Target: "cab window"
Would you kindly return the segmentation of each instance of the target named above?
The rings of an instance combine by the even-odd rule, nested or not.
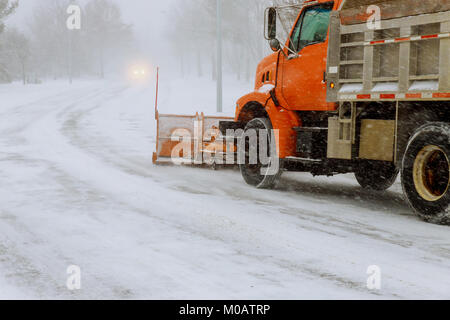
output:
[[[292,40],[290,43],[290,48],[292,51],[299,52],[305,47],[312,44],[323,42],[325,41],[327,36],[332,8],[331,4],[326,6],[318,6],[307,9],[299,20],[292,34]]]

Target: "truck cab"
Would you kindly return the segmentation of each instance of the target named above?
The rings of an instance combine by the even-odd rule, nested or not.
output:
[[[328,103],[326,100],[326,62],[328,43],[328,32],[331,12],[333,11],[334,1],[322,1],[306,7],[302,10],[297,19],[286,44],[280,57],[278,74],[279,76],[279,96],[282,98],[286,108],[293,111],[336,111],[336,103]],[[260,66],[264,74],[264,66]],[[275,70],[267,70],[272,73]],[[306,95],[305,92],[312,93]]]
[[[275,53],[263,59],[257,68],[255,84],[255,91],[241,98],[237,103],[236,121],[243,123],[255,117],[258,113],[265,112],[270,118],[274,129],[278,129],[280,133],[281,143],[279,148],[280,158],[296,156],[296,145],[295,132],[293,128],[300,127],[305,120],[300,117],[299,112],[335,112],[339,106],[334,102],[327,102],[327,85],[326,78],[328,39],[328,33],[331,13],[336,9],[339,3],[327,0],[307,1],[302,6],[294,6],[293,10],[299,11],[286,42],[282,48],[279,44],[272,48]],[[266,103],[268,96],[270,100]]]

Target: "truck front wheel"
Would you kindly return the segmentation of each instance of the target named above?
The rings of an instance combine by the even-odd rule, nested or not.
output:
[[[450,125],[446,123],[434,123],[425,125],[418,129],[410,140],[403,160],[402,179],[403,189],[409,203],[422,219],[428,222],[439,224],[450,224],[450,133]]]
[[[249,122],[246,127],[244,135],[242,138],[241,145],[238,152],[243,153],[237,157],[240,158],[240,167],[241,173],[246,183],[260,189],[271,189],[275,188],[282,174],[281,164],[277,154],[272,125],[269,119],[265,118],[258,118]]]
[[[384,191],[390,188],[395,182],[398,176],[399,171],[394,164],[390,165],[386,165],[385,163],[368,162],[362,164],[355,174],[355,176],[358,182],[363,188],[376,191]]]

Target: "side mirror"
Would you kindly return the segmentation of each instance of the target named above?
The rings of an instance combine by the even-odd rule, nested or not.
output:
[[[266,10],[266,14],[267,30],[266,36],[267,40],[272,40],[276,38],[277,34],[277,12],[276,8],[272,7]]]
[[[272,50],[275,52],[279,51],[281,48],[281,47],[280,43],[278,39],[274,38],[269,41],[269,44]]]

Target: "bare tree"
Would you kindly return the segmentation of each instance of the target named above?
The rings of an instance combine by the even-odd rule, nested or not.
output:
[[[18,1],[2,0],[0,0],[0,34],[4,29],[5,25],[4,24],[4,20],[10,15],[14,12],[18,5]]]
[[[18,5],[18,1],[0,0],[0,35],[4,31],[5,27],[5,19],[14,12]],[[0,55],[0,82],[10,82],[12,79],[5,65],[4,57],[2,58]],[[5,55],[4,41],[0,41],[0,54],[3,52]]]
[[[27,67],[28,61],[30,54],[29,45],[29,41],[24,34],[15,29],[11,29],[6,31],[2,38],[5,42],[4,50],[3,52],[7,58],[9,68],[10,68],[13,73],[20,73],[24,86],[27,82]]]
[[[85,6],[85,15],[86,21],[84,30],[88,45],[98,62],[99,70],[99,76],[104,79],[105,73],[105,56],[114,54],[128,46],[132,40],[131,26],[123,23],[120,9],[116,4],[108,0],[92,0]]]
[[[68,53],[69,49],[69,43],[68,30],[66,26],[66,10],[71,0],[47,0],[38,3],[34,9],[29,25],[32,41],[33,39],[32,50],[37,61],[39,61],[38,69],[43,76],[50,76],[56,79],[68,75],[69,69]]]
[[[271,52],[264,38],[264,11],[267,6],[295,3],[299,0],[225,0],[223,4],[223,27],[225,68],[235,74],[239,80],[243,75],[247,80],[251,79],[258,63],[262,58]],[[170,21],[168,36],[173,41],[174,49],[179,57],[183,72],[191,65],[197,65],[198,75],[202,75],[204,65],[209,64],[214,79],[215,78],[216,26],[216,1],[206,0],[186,0],[181,3],[177,2],[173,9],[173,17]],[[292,19],[288,23],[292,24],[300,9],[292,9]],[[287,35],[283,34],[284,39],[287,39]],[[205,58],[209,55],[210,59]]]

